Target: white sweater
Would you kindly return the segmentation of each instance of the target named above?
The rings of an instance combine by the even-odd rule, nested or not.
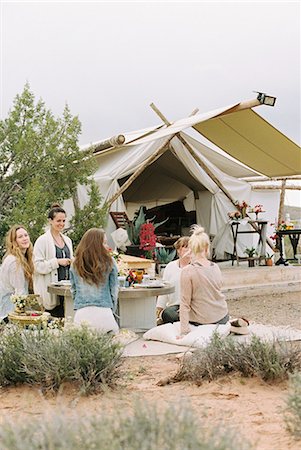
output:
[[[0,320],[6,317],[10,312],[14,310],[14,305],[10,299],[11,295],[15,294],[20,295],[28,294],[28,283],[25,277],[23,268],[17,261],[16,257],[12,255],[7,255],[4,259],[2,264],[0,268]]]
[[[163,280],[168,282],[175,286],[175,292],[170,294],[164,295],[159,296],[157,302],[156,306],[164,309],[168,306],[176,305],[180,305],[180,279],[182,270],[179,266],[179,260],[169,262],[164,270],[163,276]]]
[[[40,295],[42,299],[44,307],[49,310],[53,309],[58,304],[57,297],[48,293],[47,289],[50,284],[58,281],[58,270],[59,265],[56,256],[55,242],[49,229],[45,234],[41,235],[36,241],[34,245],[34,266],[35,270],[34,275],[34,293]],[[61,235],[70,250],[70,258],[73,258],[73,251],[72,242],[70,238],[64,235]]]

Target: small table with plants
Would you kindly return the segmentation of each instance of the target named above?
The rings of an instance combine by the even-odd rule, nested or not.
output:
[[[7,315],[10,322],[21,326],[26,327],[30,325],[41,325],[44,321],[47,322],[49,318],[50,314],[45,312],[41,310],[36,310],[32,308],[37,305],[39,296],[32,294],[26,295],[12,295],[11,300],[15,305],[15,310]]]
[[[301,229],[297,229],[293,228],[294,229],[288,229],[278,230],[276,231],[276,235],[279,239],[279,246],[280,258],[277,260],[276,265],[289,265],[288,261],[293,261],[298,259],[296,258],[297,248],[301,233]],[[289,236],[289,239],[293,249],[293,258],[284,258],[283,244],[283,240],[284,236]]]
[[[258,231],[254,230],[255,229],[249,230],[238,230],[241,223],[239,220],[234,220],[230,222],[233,239],[233,252],[231,256],[232,262],[233,267],[235,259],[239,264],[239,259],[237,251],[237,239],[239,234],[251,234],[258,233],[259,236],[257,246],[256,248],[252,247],[252,254],[248,257],[254,257],[256,253],[259,257],[259,259],[266,259],[266,246],[267,220],[253,220],[255,221],[249,220],[245,222],[249,224],[253,223],[257,225]]]

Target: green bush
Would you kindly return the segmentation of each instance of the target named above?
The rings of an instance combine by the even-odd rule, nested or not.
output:
[[[191,380],[199,383],[204,379],[212,380],[217,378],[230,372],[236,372],[245,377],[257,376],[266,381],[286,379],[290,373],[301,369],[301,354],[299,349],[291,342],[265,342],[254,336],[249,343],[236,342],[231,336],[224,339],[220,338],[216,333],[207,347],[194,351],[192,355],[185,357],[173,381]]]
[[[301,373],[296,373],[291,375],[289,381],[289,394],[286,402],[285,417],[284,415],[287,429],[296,439],[301,440]]]
[[[61,330],[38,329],[34,330],[22,330],[15,326],[7,326],[0,336],[0,386],[22,383],[39,384],[43,390],[57,390],[63,382],[74,381],[78,383],[80,389],[84,394],[96,391],[105,385],[111,386],[115,383],[121,359],[121,346],[112,341],[113,337],[106,334],[101,334],[86,327],[71,327]]]
[[[25,423],[14,424],[4,423],[0,428],[0,447],[9,450],[24,450],[22,449],[41,450],[47,449],[66,450],[98,449],[105,450],[202,450],[246,450],[251,448],[249,443],[232,430],[210,427],[209,429],[198,421],[188,408],[174,408],[170,407],[164,411],[159,413],[154,405],[142,406],[138,404],[134,408],[133,414],[128,411],[113,412],[110,416],[104,413],[100,416],[81,417],[75,416],[68,418],[64,416],[48,417]]]

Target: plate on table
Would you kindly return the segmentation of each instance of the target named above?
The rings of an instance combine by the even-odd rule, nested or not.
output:
[[[52,285],[57,286],[71,286],[71,284],[70,280],[62,280],[60,281],[51,283]]]
[[[163,282],[157,281],[155,281],[153,282],[137,284],[134,284],[134,288],[149,288],[147,289],[154,288],[162,288],[166,286]]]

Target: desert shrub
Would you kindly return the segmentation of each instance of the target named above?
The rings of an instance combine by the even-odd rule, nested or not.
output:
[[[289,381],[289,392],[286,403],[286,407],[284,416],[287,429],[297,440],[301,439],[301,373],[296,373],[291,375]]]
[[[190,450],[247,450],[251,448],[249,443],[233,430],[219,428],[207,427],[198,421],[192,413],[191,409],[179,407],[175,408],[171,407],[160,413],[154,405],[146,405],[136,404],[133,413],[125,410],[108,415],[104,413],[99,416],[79,417],[74,415],[69,418],[63,415],[45,418],[18,424],[5,422],[0,428],[0,447],[9,450],[22,450],[27,447],[33,450],[53,449],[62,450],[100,449],[105,450]]]
[[[24,372],[22,364],[24,352],[24,349],[22,335],[17,327],[9,327],[5,325],[1,325],[0,334],[0,385],[22,383],[26,381],[26,375]]]
[[[291,342],[280,342],[275,340],[271,342],[266,342],[254,336],[249,343],[236,342],[231,336],[223,339],[216,333],[207,347],[201,349],[197,349],[192,355],[184,358],[180,367],[173,381],[192,380],[199,384],[204,379],[212,380],[222,375],[232,372],[236,372],[246,377],[257,376],[266,381],[286,379],[290,373],[301,369],[301,354],[299,349]]]
[[[8,326],[6,330],[1,333],[0,364],[0,385],[23,383],[39,384],[43,390],[57,390],[63,382],[74,381],[78,383],[80,390],[84,393],[96,391],[105,385],[112,386],[118,374],[121,356],[121,346],[113,341],[111,336],[107,334],[101,334],[86,327],[71,327],[61,330],[38,329],[32,330],[22,330],[14,326]]]

